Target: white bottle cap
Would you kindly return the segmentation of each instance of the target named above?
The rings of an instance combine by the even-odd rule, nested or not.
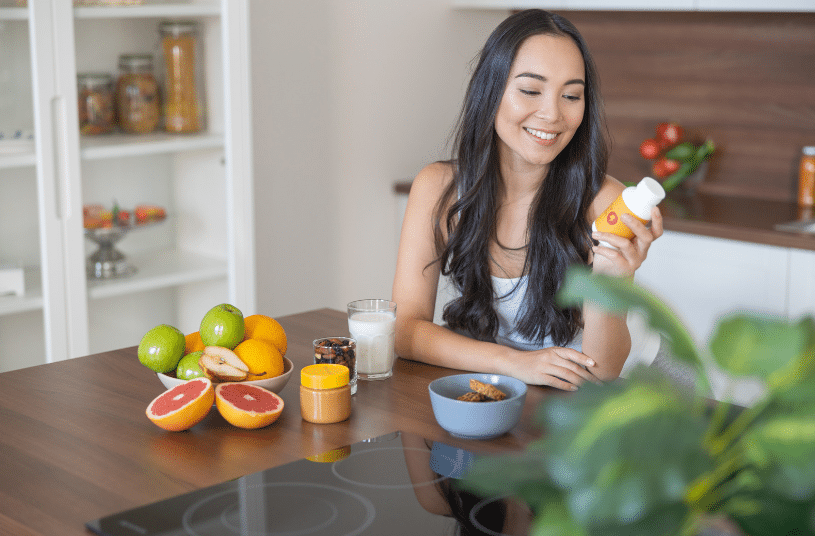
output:
[[[815,146],[806,146],[802,148],[802,153],[807,156],[814,156],[815,154]]]
[[[623,193],[623,200],[628,208],[637,216],[645,220],[650,220],[651,211],[656,206],[664,199],[666,194],[660,183],[651,177],[644,177],[636,186],[627,188]]]

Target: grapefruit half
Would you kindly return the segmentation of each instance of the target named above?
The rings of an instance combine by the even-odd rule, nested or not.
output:
[[[213,385],[209,379],[204,377],[199,377],[178,385],[166,391],[154,399],[148,406],[146,410],[147,417],[158,426],[169,431],[180,431],[188,429],[204,419],[212,407],[215,397]]]
[[[285,402],[277,395],[259,386],[235,382],[219,383],[215,389],[215,403],[218,410],[227,422],[237,427],[248,429],[254,429],[268,426],[277,420],[282,412]]]

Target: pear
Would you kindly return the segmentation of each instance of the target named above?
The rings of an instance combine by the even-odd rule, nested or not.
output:
[[[249,368],[233,351],[225,347],[211,346],[206,346],[199,360],[199,365],[205,376],[214,382],[232,382],[245,380],[248,375]]]

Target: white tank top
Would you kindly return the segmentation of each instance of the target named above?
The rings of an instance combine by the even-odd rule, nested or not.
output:
[[[535,350],[552,346],[556,346],[549,336],[541,343],[528,340],[516,331],[517,322],[526,293],[528,277],[513,278],[509,279],[492,276],[494,303],[494,308],[498,317],[499,327],[496,342],[520,350]],[[571,342],[565,346],[582,351],[582,329]]]

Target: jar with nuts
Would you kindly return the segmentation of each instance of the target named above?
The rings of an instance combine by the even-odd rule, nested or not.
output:
[[[158,85],[153,75],[153,56],[148,54],[124,54],[119,57],[119,66],[121,73],[117,82],[116,91],[116,103],[119,125],[123,132],[141,134],[153,132],[159,123],[160,115],[159,94]]]
[[[349,370],[349,384],[351,387],[351,394],[356,393],[357,387],[356,344],[356,340],[348,337],[326,337],[313,340],[314,354],[314,364],[338,364],[346,366]]]

